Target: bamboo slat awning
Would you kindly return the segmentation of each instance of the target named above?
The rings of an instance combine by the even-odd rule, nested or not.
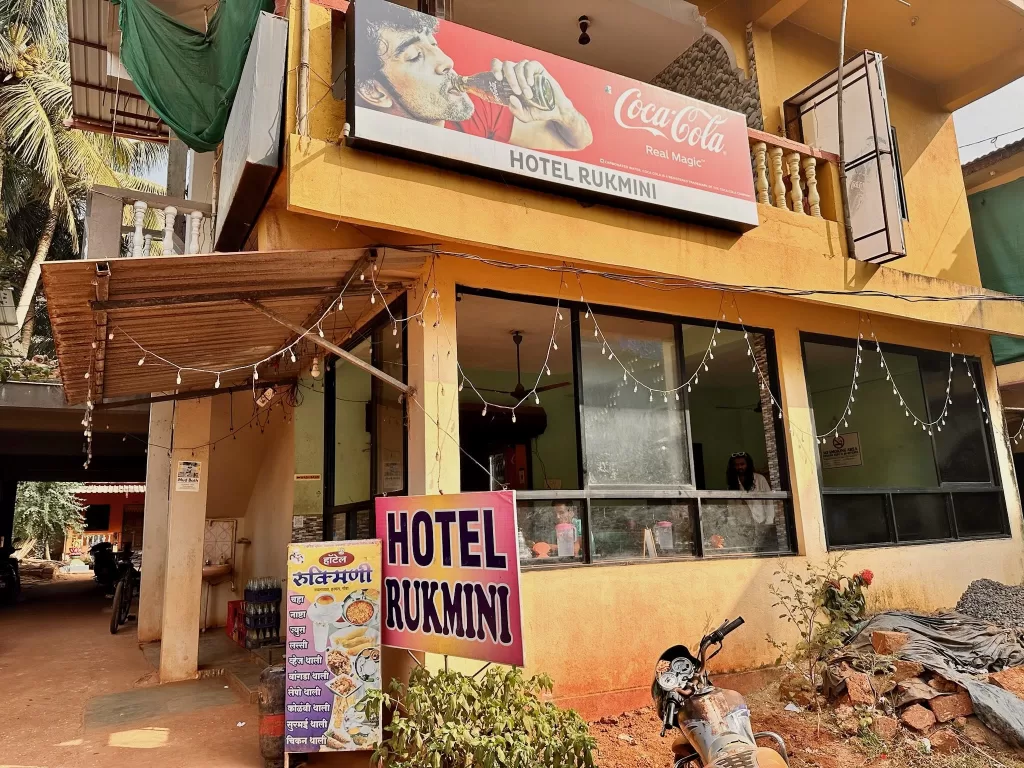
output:
[[[217,370],[242,366],[242,370],[221,374],[220,385],[224,389],[252,381],[252,364],[298,340],[298,334],[250,304],[255,301],[283,321],[309,329],[344,288],[343,309],[329,313],[322,324],[325,338],[341,346],[385,305],[406,290],[420,274],[426,257],[382,248],[320,251],[273,251],[125,259],[51,262],[43,265],[43,281],[66,398],[72,405],[91,399],[95,405],[117,398],[172,391],[181,393],[208,391],[214,387],[217,375],[186,368]],[[309,337],[294,347],[296,362],[287,353],[259,366],[259,382],[290,378],[309,369],[313,357],[320,354]],[[374,286],[380,291],[371,303]]]

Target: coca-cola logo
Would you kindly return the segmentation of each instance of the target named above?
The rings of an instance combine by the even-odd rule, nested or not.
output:
[[[642,91],[638,88],[631,88],[623,92],[617,99],[614,110],[614,116],[618,125],[629,130],[643,130],[655,135],[715,153],[723,152],[724,137],[717,129],[727,121],[725,117],[712,114],[696,104],[691,104],[675,109],[644,100]]]
[[[320,556],[319,561],[324,567],[342,567],[348,565],[354,561],[354,556],[350,553],[342,551],[337,551],[324,554]]]

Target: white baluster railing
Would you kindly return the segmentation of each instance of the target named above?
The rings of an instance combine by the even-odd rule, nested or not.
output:
[[[754,178],[755,197],[758,203],[818,218],[823,218],[818,171],[824,165],[838,166],[838,156],[797,142],[760,131],[748,129]]]
[[[164,234],[162,243],[164,255],[174,255],[174,224],[177,210],[174,206],[170,206],[165,207],[163,212],[164,222]]]
[[[132,257],[139,258],[144,255],[143,225],[144,225],[145,214],[148,207],[147,202],[137,199],[134,203],[134,231],[132,239]]]

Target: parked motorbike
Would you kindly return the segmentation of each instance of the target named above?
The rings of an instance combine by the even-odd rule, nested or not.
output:
[[[15,550],[10,545],[0,546],[0,605],[13,604],[16,600],[20,591],[20,579],[19,562],[13,555]]]
[[[138,596],[141,577],[141,553],[133,553],[129,548],[117,556],[117,579],[112,602],[112,613],[109,626],[111,634],[116,634],[120,626],[126,623],[130,615],[130,609],[134,599]]]
[[[745,622],[741,617],[726,623],[702,638],[696,656],[686,646],[677,645],[665,651],[657,661],[652,696],[663,725],[661,735],[676,727],[681,733],[673,742],[674,768],[682,768],[692,763],[694,768],[788,768],[788,756],[782,737],[770,732],[754,733],[751,726],[749,708],[739,692],[717,688],[710,681],[706,667],[707,662],[720,652],[724,638]],[[759,737],[774,740],[776,749],[758,746]]]
[[[113,543],[106,541],[94,543],[90,548],[90,553],[93,563],[94,579],[104,588],[104,594],[112,594],[118,579],[118,559],[113,550]]]

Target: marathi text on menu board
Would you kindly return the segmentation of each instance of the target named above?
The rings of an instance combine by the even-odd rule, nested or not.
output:
[[[286,602],[285,750],[289,752],[344,751],[374,748],[380,741],[380,712],[366,712],[361,703],[367,691],[380,688],[380,612],[381,546],[378,540],[300,544],[288,546],[288,592]]]

